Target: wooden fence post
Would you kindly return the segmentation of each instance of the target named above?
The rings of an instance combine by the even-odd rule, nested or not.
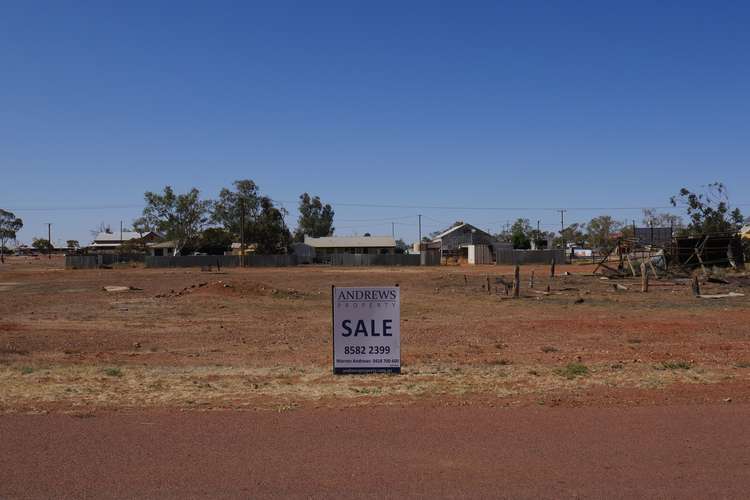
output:
[[[628,255],[626,255],[626,260],[629,267],[631,271],[632,276],[635,277],[637,276],[635,269]]]
[[[551,261],[550,273],[550,277],[553,278],[555,277],[555,266],[556,262],[554,256]]]
[[[640,266],[641,277],[642,281],[642,292],[644,293],[648,292],[649,282],[647,267],[645,262],[642,262]]]
[[[700,284],[699,280],[697,276],[693,277],[692,285],[692,289],[693,295],[697,297],[701,295]]]
[[[520,266],[516,264],[514,271],[513,295],[514,298],[518,298],[520,295]]]
[[[531,273],[529,282],[529,286],[532,290],[534,287],[534,270],[532,270]]]

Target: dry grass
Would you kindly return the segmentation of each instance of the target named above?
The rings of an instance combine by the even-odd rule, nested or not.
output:
[[[562,367],[539,365],[432,366],[426,365],[405,369],[402,375],[337,376],[317,366],[279,368],[179,367],[129,367],[125,370],[76,365],[35,367],[31,372],[28,367],[6,366],[0,368],[0,409],[7,411],[25,411],[53,406],[70,410],[83,408],[234,407],[270,408],[313,402],[366,399],[372,403],[386,403],[393,397],[451,396],[474,395],[503,398],[513,396],[543,396],[577,388],[606,387],[629,388],[661,388],[676,383],[693,383],[710,384],[738,376],[750,380],[750,374],[733,371],[733,367],[692,370],[656,370],[642,363],[614,369],[609,365],[586,366],[573,363]]]

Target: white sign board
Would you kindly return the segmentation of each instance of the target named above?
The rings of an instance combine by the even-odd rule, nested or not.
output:
[[[332,289],[333,325],[333,365],[335,374],[381,372],[400,373],[400,287],[333,287]]]

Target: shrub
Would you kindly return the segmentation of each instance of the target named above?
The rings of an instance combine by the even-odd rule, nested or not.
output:
[[[688,370],[692,367],[688,362],[682,361],[666,361],[661,364],[662,369],[671,370],[683,369],[684,370]]]
[[[589,370],[587,366],[581,363],[569,363],[565,368],[557,370],[557,373],[569,379],[574,379],[575,377],[584,376],[589,374]]]
[[[104,368],[104,372],[107,376],[116,377],[121,377],[123,374],[120,368],[106,368],[105,370]]]

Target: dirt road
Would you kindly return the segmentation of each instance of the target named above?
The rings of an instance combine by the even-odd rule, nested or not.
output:
[[[497,408],[381,407],[340,410],[318,409],[277,412],[206,412],[113,414],[82,418],[60,415],[36,416],[11,415],[0,417],[0,497],[94,497],[99,498],[154,497],[415,497],[614,498],[618,497],[685,498],[746,498],[750,480],[750,405],[727,404],[721,405],[621,408]]]

